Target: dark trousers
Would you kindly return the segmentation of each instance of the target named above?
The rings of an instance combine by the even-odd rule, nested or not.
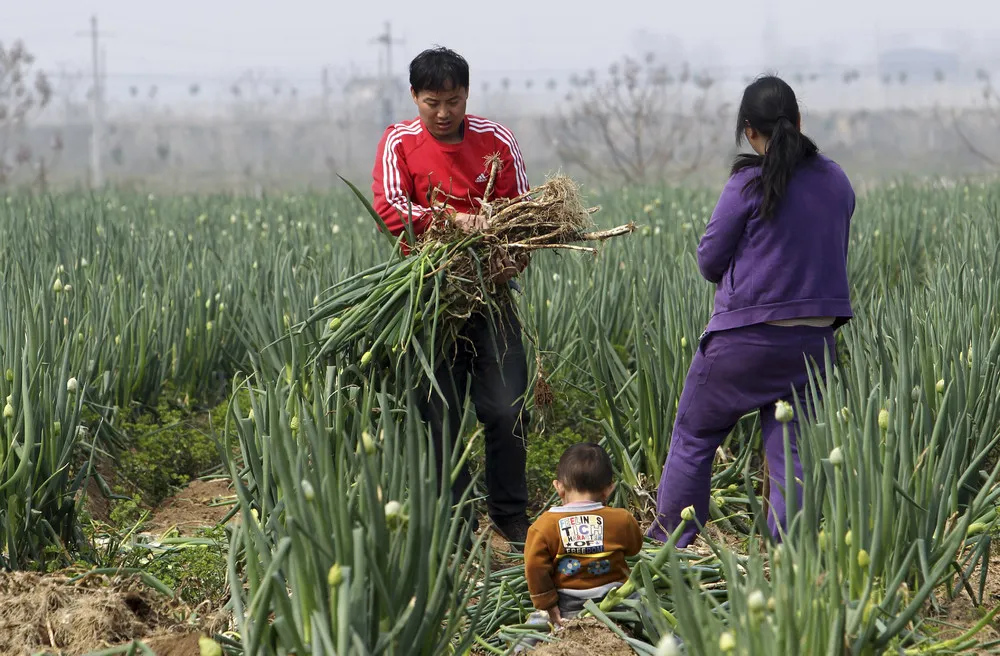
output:
[[[814,361],[825,379],[824,355],[828,350],[832,362],[836,356],[833,329],[806,326],[786,327],[761,324],[705,335],[690,367],[679,402],[670,446],[657,493],[657,518],[646,535],[665,542],[681,520],[681,511],[688,506],[693,506],[698,520],[704,525],[708,519],[712,465],[717,450],[742,416],[759,409],[763,442],[770,478],[770,512],[766,520],[772,536],[779,539],[778,526],[786,529],[784,427],[775,417],[775,405],[780,399],[792,403],[796,393],[801,404],[808,408],[806,392],[809,376],[805,359]],[[796,416],[788,425],[790,449],[795,479],[801,480],[803,475],[797,447],[797,430],[800,418]],[[688,522],[677,543],[678,547],[687,547],[699,533],[695,522]],[[798,509],[802,507],[802,484],[794,484]]]
[[[525,515],[528,497],[525,474],[526,458],[526,439],[529,415],[523,404],[527,383],[527,364],[520,326],[511,312],[494,313],[492,337],[489,315],[473,314],[463,328],[458,340],[436,372],[435,378],[449,405],[446,409],[436,389],[422,397],[422,416],[430,426],[434,442],[438,477],[450,476],[451,465],[442,473],[444,441],[449,440],[453,457],[466,448],[458,440],[468,385],[477,418],[483,424],[485,436],[485,481],[488,495],[487,506],[490,517],[497,523]],[[451,489],[456,504],[472,480],[466,463],[461,469]]]

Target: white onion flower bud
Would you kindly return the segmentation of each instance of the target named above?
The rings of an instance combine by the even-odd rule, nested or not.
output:
[[[794,412],[792,407],[788,402],[781,400],[776,403],[775,412],[775,419],[781,423],[786,424],[792,421],[794,417]]]

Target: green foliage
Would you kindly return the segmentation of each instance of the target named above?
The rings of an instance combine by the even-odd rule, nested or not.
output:
[[[243,413],[248,412],[251,407],[250,394],[246,389],[240,388],[232,398],[228,400],[224,399],[219,403],[213,406],[208,413],[207,423],[209,428],[217,434],[221,433],[226,427],[227,418],[229,418],[230,402]]]
[[[145,511],[141,508],[142,500],[142,496],[137,493],[133,493],[130,498],[124,499],[116,499],[111,502],[111,510],[109,514],[109,519],[111,526],[122,532],[127,532],[139,522]],[[126,496],[126,489],[120,485],[116,485],[113,489],[116,494]]]
[[[137,490],[143,505],[154,506],[171,494],[172,490],[220,463],[218,447],[209,430],[207,416],[190,414],[161,402],[156,414],[144,413],[134,420],[121,422],[119,430],[129,436],[128,447],[120,455],[118,468],[121,480],[127,481]],[[213,415],[220,418],[225,411],[224,403],[222,409],[213,410]],[[221,428],[222,422],[216,423],[214,419],[212,424]]]
[[[225,603],[228,593],[226,568],[229,542],[224,527],[198,529],[190,544],[183,543],[157,554],[144,566],[144,570],[174,590],[180,599],[191,606],[207,601],[210,608],[219,608]]]
[[[477,563],[459,549],[472,532],[461,511],[453,512],[451,497],[426,472],[433,469],[425,425],[413,411],[416,363],[407,361],[399,376],[376,383],[358,376],[341,362],[308,371],[310,390],[282,377],[269,381],[256,370],[253,379],[253,415],[239,415],[229,438],[238,442],[242,459],[227,462],[236,486],[241,514],[234,531],[229,561],[232,603],[242,649],[247,653],[308,654],[432,654],[467,653],[473,642],[473,622],[478,618],[467,609],[472,598],[480,595],[474,570]],[[240,564],[245,565],[245,578],[234,575]]]
[[[554,493],[552,482],[559,459],[565,449],[572,445],[586,440],[578,433],[566,426],[560,431],[543,435],[533,434],[529,437],[526,472],[529,494],[529,501],[530,507],[536,510],[541,510],[545,503],[551,498]]]
[[[545,408],[534,408],[535,430],[529,434],[526,473],[531,508],[540,509],[554,493],[552,483],[557,463],[564,450],[573,444],[581,442],[598,442],[603,437],[601,428],[596,419],[597,415],[596,400],[593,394],[578,387],[565,377],[557,377],[547,382],[553,387],[554,399],[552,405]]]
[[[561,375],[547,381],[552,388],[554,397],[551,405],[544,408],[536,407],[533,412],[535,416],[535,433],[544,438],[544,434],[563,434],[568,428],[579,436],[578,441],[598,441],[603,435],[603,431],[598,422],[599,414],[597,399],[594,393],[586,389],[566,375]]]
[[[554,395],[553,403],[546,408],[533,407],[532,412],[532,428],[527,437],[526,477],[529,497],[529,510],[541,510],[554,492],[551,482],[554,478],[556,465],[564,450],[573,444],[580,442],[598,442],[604,434],[598,422],[595,396],[571,381],[568,376],[561,375],[546,381],[551,385]],[[476,439],[469,460],[470,470],[474,477],[478,475],[477,494],[485,495],[485,446],[482,434],[474,435],[476,426],[469,426],[467,434],[463,436],[462,445],[467,444],[469,439]]]

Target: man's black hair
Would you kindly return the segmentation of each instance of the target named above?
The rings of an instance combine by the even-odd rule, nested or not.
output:
[[[556,477],[566,488],[578,492],[598,494],[607,489],[613,481],[613,468],[611,460],[605,450],[599,444],[585,442],[572,445],[563,452],[556,469]]]
[[[435,47],[424,51],[415,57],[410,64],[409,71],[409,81],[414,93],[425,91],[437,92],[461,88],[469,89],[469,67],[467,62],[462,56],[447,48],[441,47]]]

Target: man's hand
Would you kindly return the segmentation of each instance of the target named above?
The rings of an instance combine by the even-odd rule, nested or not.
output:
[[[452,220],[459,228],[468,233],[484,229],[487,224],[486,217],[478,214],[474,215],[460,212],[452,216]]]
[[[506,253],[500,258],[495,258],[493,265],[495,269],[493,277],[495,284],[500,285],[508,284],[507,283],[525,270],[530,261],[530,256],[527,252],[521,251],[516,255],[512,256]]]
[[[547,610],[549,617],[550,623],[558,627],[562,627],[562,619],[558,604],[556,604]]]

